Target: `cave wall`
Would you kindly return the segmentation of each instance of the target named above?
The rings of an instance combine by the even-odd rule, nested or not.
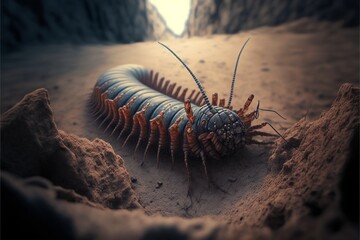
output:
[[[302,18],[303,17],[310,17],[318,20],[343,21],[344,26],[355,26],[359,25],[359,1],[351,0],[319,0],[315,1],[307,0],[292,0],[294,1],[278,0],[267,1],[263,0],[192,0],[191,6],[191,10],[187,24],[186,35],[190,36],[223,33],[235,33],[241,30],[251,29],[262,26],[272,26]]]
[[[59,0],[55,1],[41,0],[3,0],[1,13],[2,17],[2,32],[1,39],[3,52],[10,52],[18,49],[25,45],[56,43],[115,43],[113,42],[126,43],[148,40],[156,40],[162,37],[168,37],[171,35],[164,21],[153,6],[145,0],[105,0],[101,1],[93,0]]]

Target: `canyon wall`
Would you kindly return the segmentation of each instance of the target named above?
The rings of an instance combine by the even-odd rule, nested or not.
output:
[[[171,36],[171,33],[155,8],[145,0],[126,0],[122,1],[114,0],[106,0],[102,1],[92,0],[79,0],[75,1],[67,0],[50,1],[42,0],[4,0],[2,3],[2,34],[1,39],[3,52],[8,52],[20,49],[23,45],[70,43],[80,44],[83,43],[127,43],[158,39]]]
[[[241,30],[251,29],[263,26],[272,26],[306,17],[309,17],[318,20],[342,21],[345,26],[355,26],[359,24],[359,2],[351,0],[340,1],[336,0],[324,0],[312,1],[296,0],[292,1],[276,0],[271,1],[257,0],[192,0],[191,6],[191,10],[187,24],[186,35],[190,36],[223,33],[235,33]]]

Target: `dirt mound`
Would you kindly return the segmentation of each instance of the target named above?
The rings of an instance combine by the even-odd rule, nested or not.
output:
[[[279,140],[269,160],[268,166],[272,174],[268,175],[260,191],[238,203],[234,210],[226,219],[233,223],[250,225],[263,228],[268,227],[273,230],[278,230],[274,235],[292,239],[295,235],[323,239],[327,239],[331,236],[338,239],[344,233],[353,238],[357,237],[353,227],[357,227],[359,220],[359,161],[359,88],[355,88],[348,84],[343,84],[339,91],[338,95],[329,111],[322,114],[320,118],[314,121],[308,121],[304,118],[286,131],[285,136],[288,142]]]
[[[18,104],[2,115],[1,124],[1,138],[2,142],[1,161],[1,169],[15,174],[21,177],[41,176],[46,178],[55,184],[68,189],[73,189],[77,193],[85,196],[90,200],[110,208],[140,208],[138,200],[132,189],[130,179],[121,157],[115,154],[111,146],[102,140],[96,139],[92,142],[84,138],[69,134],[57,129],[49,103],[48,95],[46,89],[38,89],[24,97]]]
[[[52,117],[46,90],[40,89],[28,95],[19,103],[3,115],[1,130],[2,138],[1,166],[3,171],[10,172],[24,178],[32,176],[44,176],[23,180],[3,172],[1,179],[2,230],[20,224],[22,230],[30,236],[45,237],[56,239],[117,239],[121,238],[134,239],[232,239],[236,238],[247,239],[357,239],[359,218],[358,212],[359,180],[359,89],[345,83],[339,90],[338,95],[329,111],[322,114],[320,118],[314,121],[301,120],[285,132],[287,142],[278,141],[269,160],[269,173],[260,189],[239,200],[230,212],[216,219],[202,218],[187,219],[176,217],[148,216],[141,211],[113,210],[103,207],[116,208],[131,208],[140,206],[131,188],[128,174],[120,157],[114,154],[109,144],[97,139],[92,142],[57,130]],[[1,234],[15,237],[18,233],[7,230]],[[57,187],[44,178],[48,179],[61,187]]]

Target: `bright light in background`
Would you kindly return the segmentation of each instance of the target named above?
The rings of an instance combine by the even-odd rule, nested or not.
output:
[[[185,28],[185,24],[189,15],[190,9],[190,1],[192,0],[149,0],[149,2],[155,6],[166,22],[167,26],[177,35],[181,35]]]

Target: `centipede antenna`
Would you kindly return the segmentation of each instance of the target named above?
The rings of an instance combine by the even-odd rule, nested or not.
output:
[[[259,108],[259,110],[264,111],[272,112],[276,114],[280,117],[285,120],[288,120],[276,111],[275,110],[265,109]]]
[[[199,89],[201,94],[204,99],[206,104],[210,110],[214,110],[213,109],[207,96],[204,91],[202,86],[201,85],[200,81],[198,80],[194,74],[187,65],[183,62],[179,56],[168,47],[162,43],[161,42],[157,42],[171,52],[183,65],[188,71],[192,77],[195,81]]]
[[[237,68],[240,57],[243,50],[247,43],[250,39],[251,38],[248,38],[242,47],[238,55],[234,71],[231,87],[229,96],[228,107],[229,108],[231,104],[233,93],[235,80]]]

